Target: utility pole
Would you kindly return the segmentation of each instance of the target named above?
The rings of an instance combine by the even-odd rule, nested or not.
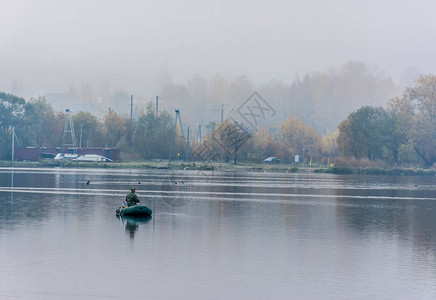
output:
[[[131,95],[131,99],[130,110],[130,119],[132,122],[133,110],[133,95]]]
[[[156,96],[156,117],[158,117],[158,96]]]
[[[197,142],[201,143],[202,139],[201,128],[201,124],[199,124],[196,137],[196,142]]]
[[[303,124],[303,132],[302,141],[303,151],[303,155],[302,160],[303,158],[303,167],[305,163],[305,129]]]
[[[81,124],[80,135],[80,139],[79,148],[82,148],[82,141],[83,127],[83,123]]]
[[[224,105],[226,104],[222,104],[221,115],[221,123],[223,123],[223,119],[224,109]]]
[[[132,147],[133,141],[133,95],[131,95],[130,112],[130,123],[128,127],[128,138],[129,146]]]
[[[190,128],[188,125],[187,130],[187,151],[186,158],[187,156],[187,161],[189,161],[190,144]]]
[[[92,144],[92,127],[90,127],[89,130],[89,135],[88,142],[87,146],[90,147]]]
[[[13,125],[12,130],[12,161],[14,161],[14,156],[15,140],[15,128]]]

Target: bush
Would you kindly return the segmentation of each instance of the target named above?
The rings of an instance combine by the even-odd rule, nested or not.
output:
[[[364,168],[382,168],[386,167],[385,162],[381,161],[373,161],[366,158],[358,159],[350,157],[339,157],[334,161],[335,166],[345,167]]]

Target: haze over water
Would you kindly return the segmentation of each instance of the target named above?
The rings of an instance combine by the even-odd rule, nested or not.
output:
[[[0,299],[298,299],[316,298],[331,299],[434,299],[436,295],[436,177],[343,176],[309,173],[257,173],[150,170],[12,169],[2,168],[0,175]],[[153,219],[118,219],[114,211],[121,203],[131,185],[135,185],[141,202],[153,209]]]

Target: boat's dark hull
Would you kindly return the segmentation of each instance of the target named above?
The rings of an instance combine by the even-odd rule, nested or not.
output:
[[[144,205],[135,205],[137,206],[126,207],[120,208],[116,211],[118,215],[125,216],[130,216],[147,217],[152,215],[152,210],[146,206]]]

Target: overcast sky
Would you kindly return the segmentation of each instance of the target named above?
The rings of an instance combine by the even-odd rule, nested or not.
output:
[[[435,73],[436,61],[436,1],[370,0],[361,1],[341,0],[312,0],[300,1],[278,0],[210,1],[192,0],[120,1],[0,0],[2,15],[0,19],[0,90],[9,91],[14,80],[20,80],[28,93],[67,91],[70,84],[87,80],[97,85],[105,82],[116,88],[122,88],[132,93],[153,94],[158,92],[160,80],[169,74],[174,82],[181,83],[197,72],[208,78],[219,72],[229,79],[245,74],[257,84],[277,79],[291,83],[295,76],[314,71],[328,71],[350,60],[361,61],[399,82],[408,68],[425,73]]]

